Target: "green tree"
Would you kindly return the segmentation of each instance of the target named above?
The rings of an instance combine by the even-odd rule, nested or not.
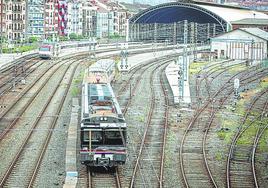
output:
[[[34,36],[30,36],[32,37],[29,37],[29,43],[34,43],[38,41],[38,37]]]
[[[73,40],[77,40],[78,38],[77,34],[75,33],[71,33],[69,36],[70,39]]]
[[[59,39],[61,41],[68,41],[68,37],[66,36],[60,36]]]

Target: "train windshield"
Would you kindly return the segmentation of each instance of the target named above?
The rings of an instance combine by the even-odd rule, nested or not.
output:
[[[50,51],[50,47],[40,47],[39,50],[42,51]]]
[[[87,142],[91,141],[92,146],[97,145],[124,145],[126,136],[126,131],[122,129],[121,131],[119,130],[91,130],[93,131],[87,130],[83,131],[83,142]]]

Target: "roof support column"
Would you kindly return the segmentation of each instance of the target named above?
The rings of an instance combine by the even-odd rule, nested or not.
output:
[[[132,26],[134,25],[129,23],[128,30],[125,32],[127,32],[129,37],[129,41],[132,41],[132,29],[133,27]]]
[[[146,40],[150,40],[150,34],[151,36],[150,29],[150,24],[146,24],[146,25],[145,29],[146,28],[145,32]]]
[[[197,59],[197,40],[198,34],[197,36],[198,29],[197,28],[198,24],[196,23],[194,23],[194,32],[195,30],[194,35],[194,59]]]
[[[184,20],[184,28],[183,26],[184,30],[184,35],[183,33],[184,39],[184,44],[187,44],[188,42],[188,21],[186,20]]]
[[[208,23],[207,26],[207,39],[211,38],[210,37],[210,23]]]
[[[192,22],[190,24],[191,30],[190,37],[191,49],[191,53],[193,56],[195,60],[196,58],[196,39],[197,27],[197,23]]]
[[[174,22],[173,27],[173,44],[176,45],[177,41],[177,24],[178,23]]]
[[[190,24],[190,42],[191,44],[195,43],[195,24],[196,23],[192,22]]]
[[[214,22],[213,27],[213,37],[217,36],[216,35],[216,24]]]
[[[158,35],[157,30],[157,23],[154,23],[154,43],[158,42],[157,41],[157,33]]]
[[[136,24],[136,33],[137,39],[139,42],[140,38],[140,24]]]

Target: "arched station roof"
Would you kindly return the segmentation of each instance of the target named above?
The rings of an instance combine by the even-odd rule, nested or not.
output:
[[[134,24],[137,23],[170,23],[179,22],[184,20],[188,20],[188,22],[205,23],[213,23],[220,24],[225,31],[228,30],[231,26],[230,22],[242,19],[249,18],[257,18],[268,19],[268,15],[263,13],[254,11],[244,8],[229,6],[221,5],[210,3],[199,2],[188,0],[183,0],[179,2],[166,3],[155,6],[145,10],[139,13],[130,19],[130,23]]]

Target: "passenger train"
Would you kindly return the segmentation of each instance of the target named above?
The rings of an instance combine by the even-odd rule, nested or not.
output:
[[[54,49],[54,45],[52,44],[44,44],[40,46],[39,51],[39,57],[45,59],[51,59],[53,57]]]
[[[50,42],[52,43],[46,43],[46,42],[41,45],[39,49],[39,57],[45,59],[50,59],[55,56],[58,56],[61,51],[61,50],[65,49],[76,48],[82,47],[86,47],[93,44],[96,45],[97,45],[97,42],[95,41],[79,41],[81,42],[61,43],[63,44],[56,43]]]
[[[81,163],[90,166],[98,166],[113,167],[124,164],[126,160],[127,151],[126,148],[126,136],[127,126],[120,107],[111,87],[110,83],[114,77],[115,71],[115,61],[108,59],[98,61],[87,69],[86,69],[83,82],[82,93],[81,124],[80,136],[81,142],[80,155]]]

